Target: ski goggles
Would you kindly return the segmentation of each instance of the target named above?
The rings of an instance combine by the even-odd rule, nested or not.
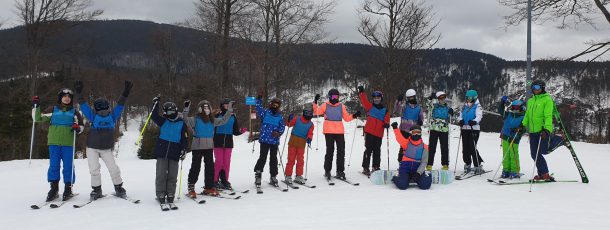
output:
[[[382,93],[379,91],[375,91],[372,93],[372,97],[383,97],[383,93]]]
[[[522,106],[520,105],[511,105],[510,110],[513,111],[520,111],[522,110]]]
[[[537,84],[533,85],[531,87],[532,90],[541,90],[542,88],[542,86]]]
[[[164,110],[164,115],[169,116],[171,116],[177,113],[177,111],[173,110],[166,110],[165,112]]]
[[[476,97],[466,97],[467,102],[468,101],[472,101],[476,100]]]
[[[439,95],[441,96],[437,97],[438,100],[442,100],[446,99],[446,95]]]
[[[339,95],[330,95],[330,99],[333,100],[334,99],[338,100],[339,99]]]
[[[73,95],[73,91],[69,89],[63,89],[61,92],[62,97],[64,95]]]
[[[410,131],[411,135],[421,135],[421,130],[412,130]]]

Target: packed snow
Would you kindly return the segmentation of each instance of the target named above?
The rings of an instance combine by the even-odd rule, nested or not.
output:
[[[431,190],[419,190],[415,185],[404,191],[396,189],[393,185],[374,185],[360,173],[364,143],[361,129],[354,129],[359,121],[346,122],[346,172],[348,179],[362,184],[356,187],[336,180],[336,186],[328,186],[322,175],[325,146],[320,124],[309,151],[307,182],[318,187],[313,189],[303,187],[287,192],[282,192],[267,185],[269,168],[267,164],[263,177],[263,194],[256,194],[253,184],[254,178],[253,168],[258,155],[258,143],[252,153],[252,143],[247,143],[247,134],[236,138],[236,148],[233,152],[230,180],[236,190],[251,190],[239,200],[233,200],[205,197],[208,203],[198,204],[184,197],[176,203],[180,209],[175,211],[162,212],[154,198],[155,160],[138,160],[135,142],[139,134],[139,119],[129,121],[128,128],[120,140],[117,159],[128,195],[143,201],[137,205],[111,196],[99,200],[86,207],[76,209],[71,206],[87,201],[90,190],[90,178],[86,159],[75,160],[77,177],[74,192],[81,194],[58,209],[46,207],[39,210],[30,210],[30,205],[42,202],[48,190],[46,179],[48,160],[34,160],[29,168],[27,160],[0,162],[0,179],[4,184],[0,198],[2,214],[0,225],[4,229],[187,229],[511,229],[606,229],[610,223],[609,201],[610,185],[605,178],[610,172],[606,162],[610,162],[610,145],[573,143],[590,180],[590,184],[564,183],[534,184],[533,191],[529,192],[529,184],[501,186],[491,184],[485,180],[493,176],[494,172],[446,185],[433,184]],[[563,147],[547,156],[550,169],[558,180],[581,180],[567,148]],[[488,170],[497,168],[502,157],[499,133],[483,133],[478,146]],[[525,139],[520,146],[522,172],[529,178],[532,172],[533,161],[529,157],[528,143]],[[455,126],[450,139],[451,171],[454,167],[460,132]],[[390,133],[390,169],[398,166],[396,158],[399,147]],[[102,166],[103,194],[114,192],[107,170]],[[182,193],[186,193],[186,181],[191,159],[189,155],[182,165]],[[387,149],[385,139],[382,148],[382,170],[387,168]],[[196,187],[200,193],[203,182],[203,169]],[[434,168],[440,168],[440,146]],[[457,164],[458,174],[463,166],[460,154]],[[286,149],[283,159],[285,164],[287,153]],[[427,144],[427,132],[423,134]],[[284,140],[282,136],[281,153]]]

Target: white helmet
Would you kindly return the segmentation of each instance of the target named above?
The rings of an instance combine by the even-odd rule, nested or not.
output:
[[[406,91],[405,95],[407,98],[410,97],[416,96],[416,91],[414,89],[410,89]]]
[[[443,95],[447,96],[446,95],[446,93],[442,91],[438,91],[436,94],[436,96],[437,98]]]

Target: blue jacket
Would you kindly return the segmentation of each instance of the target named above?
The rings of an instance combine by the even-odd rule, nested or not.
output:
[[[91,123],[91,127],[89,133],[87,137],[87,147],[97,149],[113,149],[115,141],[114,138],[114,132],[116,124],[119,120],[124,107],[123,104],[116,105],[112,111],[104,116],[100,114],[95,113],[91,108],[85,101],[80,101],[80,107],[81,111],[84,115]]]
[[[279,145],[279,137],[273,137],[271,132],[278,132],[281,136],[285,129],[284,121],[281,112],[274,113],[269,109],[263,109],[261,100],[257,100],[256,109],[258,116],[261,120],[260,136],[259,141],[260,143],[274,145]]]
[[[179,160],[181,154],[183,150],[186,150],[188,137],[187,132],[188,129],[186,124],[181,118],[177,118],[175,121],[171,121],[159,115],[158,106],[159,108],[158,102],[153,108],[151,118],[155,124],[159,126],[161,130],[160,136],[155,146],[154,152],[156,157],[159,158],[174,160]],[[178,129],[171,126],[176,124],[180,124]],[[163,133],[165,132],[172,132],[170,133]],[[168,124],[164,123],[168,122]]]

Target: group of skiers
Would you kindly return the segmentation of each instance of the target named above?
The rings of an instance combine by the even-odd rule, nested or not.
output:
[[[393,104],[394,110],[385,106],[384,95],[381,91],[372,91],[370,101],[363,86],[358,86],[357,92],[367,116],[364,132],[363,174],[369,176],[380,169],[382,140],[390,126],[400,147],[398,155],[399,166],[398,174],[391,179],[398,189],[406,189],[412,183],[416,183],[420,189],[430,189],[432,182],[431,172],[438,143],[440,142],[442,170],[449,170],[449,149],[450,127],[453,120],[461,128],[460,135],[465,173],[484,174],[483,159],[477,148],[484,109],[479,101],[477,91],[468,89],[460,114],[454,119],[454,110],[448,104],[447,93],[439,91],[425,98],[425,107],[420,106],[415,89],[408,89],[404,96],[398,96]],[[153,100],[151,119],[161,129],[154,150],[156,161],[156,198],[162,204],[174,202],[179,162],[191,150],[193,155],[188,178],[188,196],[193,199],[198,195],[195,188],[201,169],[202,159],[204,164],[204,189],[201,195],[218,196],[220,190],[233,190],[229,178],[232,150],[234,146],[233,136],[240,136],[245,130],[239,128],[233,109],[234,102],[225,98],[216,112],[208,100],[200,100],[191,116],[191,100],[185,101],[182,113],[178,112],[178,106],[171,101],[160,105],[161,98],[157,96]],[[75,137],[84,130],[84,118],[91,124],[87,140],[87,156],[91,177],[92,190],[90,197],[94,200],[102,197],[100,166],[99,159],[103,160],[110,173],[116,196],[127,197],[120,171],[112,154],[116,125],[133,84],[127,80],[116,107],[111,108],[107,99],[101,98],[95,100],[92,109],[82,95],[83,83],[78,80],[74,85],[75,93],[69,89],[63,89],[58,93],[57,103],[42,114],[39,107],[39,97],[33,97],[33,118],[35,122],[50,122],[48,137],[50,160],[47,179],[51,187],[47,195],[47,202],[58,198],[61,164],[63,161],[64,200],[70,199],[75,178],[73,162]],[[316,94],[312,103],[305,104],[302,114],[296,115],[290,114],[286,121],[281,110],[282,100],[273,97],[264,108],[261,93],[256,98],[256,112],[261,122],[259,133],[260,155],[254,167],[255,185],[260,188],[265,165],[269,156],[270,185],[278,187],[278,153],[281,137],[288,128],[290,134],[284,184],[306,184],[306,179],[303,174],[305,150],[310,147],[315,127],[311,119],[315,116],[324,116],[323,132],[326,143],[326,153],[324,157],[324,177],[330,181],[336,149],[335,179],[345,180],[345,129],[342,121],[349,122],[362,116],[360,111],[350,114],[345,105],[340,102],[340,91],[332,88],[327,95],[328,100],[320,105],[320,95]],[[504,120],[500,136],[502,144],[503,156],[501,178],[520,178],[518,145],[524,133],[529,133],[531,156],[535,161],[538,172],[534,179],[552,181],[544,156],[565,142],[560,135],[553,135],[553,115],[556,111],[554,102],[546,91],[544,81],[533,81],[531,88],[533,97],[526,102],[519,99],[512,100],[507,96],[502,97],[498,106],[498,111]],[[429,129],[428,146],[422,138],[425,113],[429,116],[427,122]],[[389,123],[392,114],[400,115],[400,122]],[[75,95],[80,107],[80,112],[74,105]]]

